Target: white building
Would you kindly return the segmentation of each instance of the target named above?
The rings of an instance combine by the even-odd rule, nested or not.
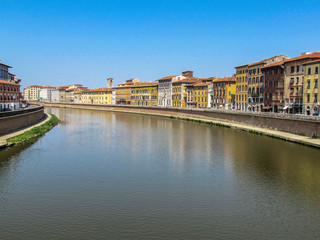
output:
[[[36,85],[32,85],[27,87],[24,89],[24,100],[29,101],[38,101],[39,99],[40,88],[41,90],[42,86],[40,86]]]
[[[58,90],[54,87],[49,87],[47,86],[40,89],[39,94],[40,101],[47,102],[58,102],[59,100],[59,90]]]
[[[158,106],[166,106],[171,107],[173,102],[172,99],[172,83],[186,78],[192,78],[193,76],[193,71],[185,71],[181,73],[183,74],[181,75],[177,75],[164,77],[157,80],[158,82]]]

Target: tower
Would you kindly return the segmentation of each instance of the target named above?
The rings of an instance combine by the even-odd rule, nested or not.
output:
[[[112,88],[113,86],[113,78],[108,78],[107,81],[107,88]]]

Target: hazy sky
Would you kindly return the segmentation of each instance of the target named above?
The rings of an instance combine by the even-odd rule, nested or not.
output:
[[[79,83],[92,88],[105,86],[107,77],[114,77],[115,85],[134,77],[147,81],[152,81],[164,76],[179,74],[185,70],[193,70],[195,76],[202,77],[233,75],[235,66],[260,60],[281,54],[293,57],[303,52],[320,51],[320,1],[295,0],[285,1],[257,1],[157,0],[89,0],[0,0],[0,58],[3,63],[13,66],[12,72],[22,79],[23,87],[33,84],[58,86],[75,83]]]

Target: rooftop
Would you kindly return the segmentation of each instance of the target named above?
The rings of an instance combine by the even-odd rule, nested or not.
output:
[[[312,53],[306,53],[294,58],[290,58],[286,60],[285,59],[285,63],[299,60],[311,58],[315,58],[318,59],[316,58],[320,59],[320,52],[316,52]]]
[[[7,81],[3,80],[0,80],[0,83],[5,84],[6,84],[17,86],[21,86],[18,84]]]

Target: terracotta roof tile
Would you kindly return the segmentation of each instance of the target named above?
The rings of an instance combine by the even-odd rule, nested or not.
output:
[[[157,80],[157,81],[162,80],[170,79],[175,77],[180,75],[174,75],[172,76],[168,76],[158,79]]]
[[[112,92],[112,89],[110,88],[99,88],[97,89],[89,89],[82,91],[85,92]]]
[[[155,86],[159,84],[156,82],[141,82],[143,83],[139,83],[131,86],[134,88],[137,87],[151,86]]]
[[[319,58],[320,60],[320,52],[316,52],[312,53],[306,54],[293,58],[290,58],[284,61],[287,62],[296,61],[298,60],[312,58],[317,58],[315,59]]]
[[[285,60],[284,60],[270,64],[267,65],[262,67],[262,69],[276,66],[280,66],[280,65],[284,64]]]
[[[230,77],[218,78],[213,81],[213,83],[222,82],[235,82],[236,80],[237,79],[233,76]]]
[[[2,80],[0,80],[0,83],[12,85],[19,86],[21,85],[14,83],[8,81]]]
[[[307,65],[316,63],[320,63],[320,59],[316,60],[309,61],[303,64],[303,65]]]

